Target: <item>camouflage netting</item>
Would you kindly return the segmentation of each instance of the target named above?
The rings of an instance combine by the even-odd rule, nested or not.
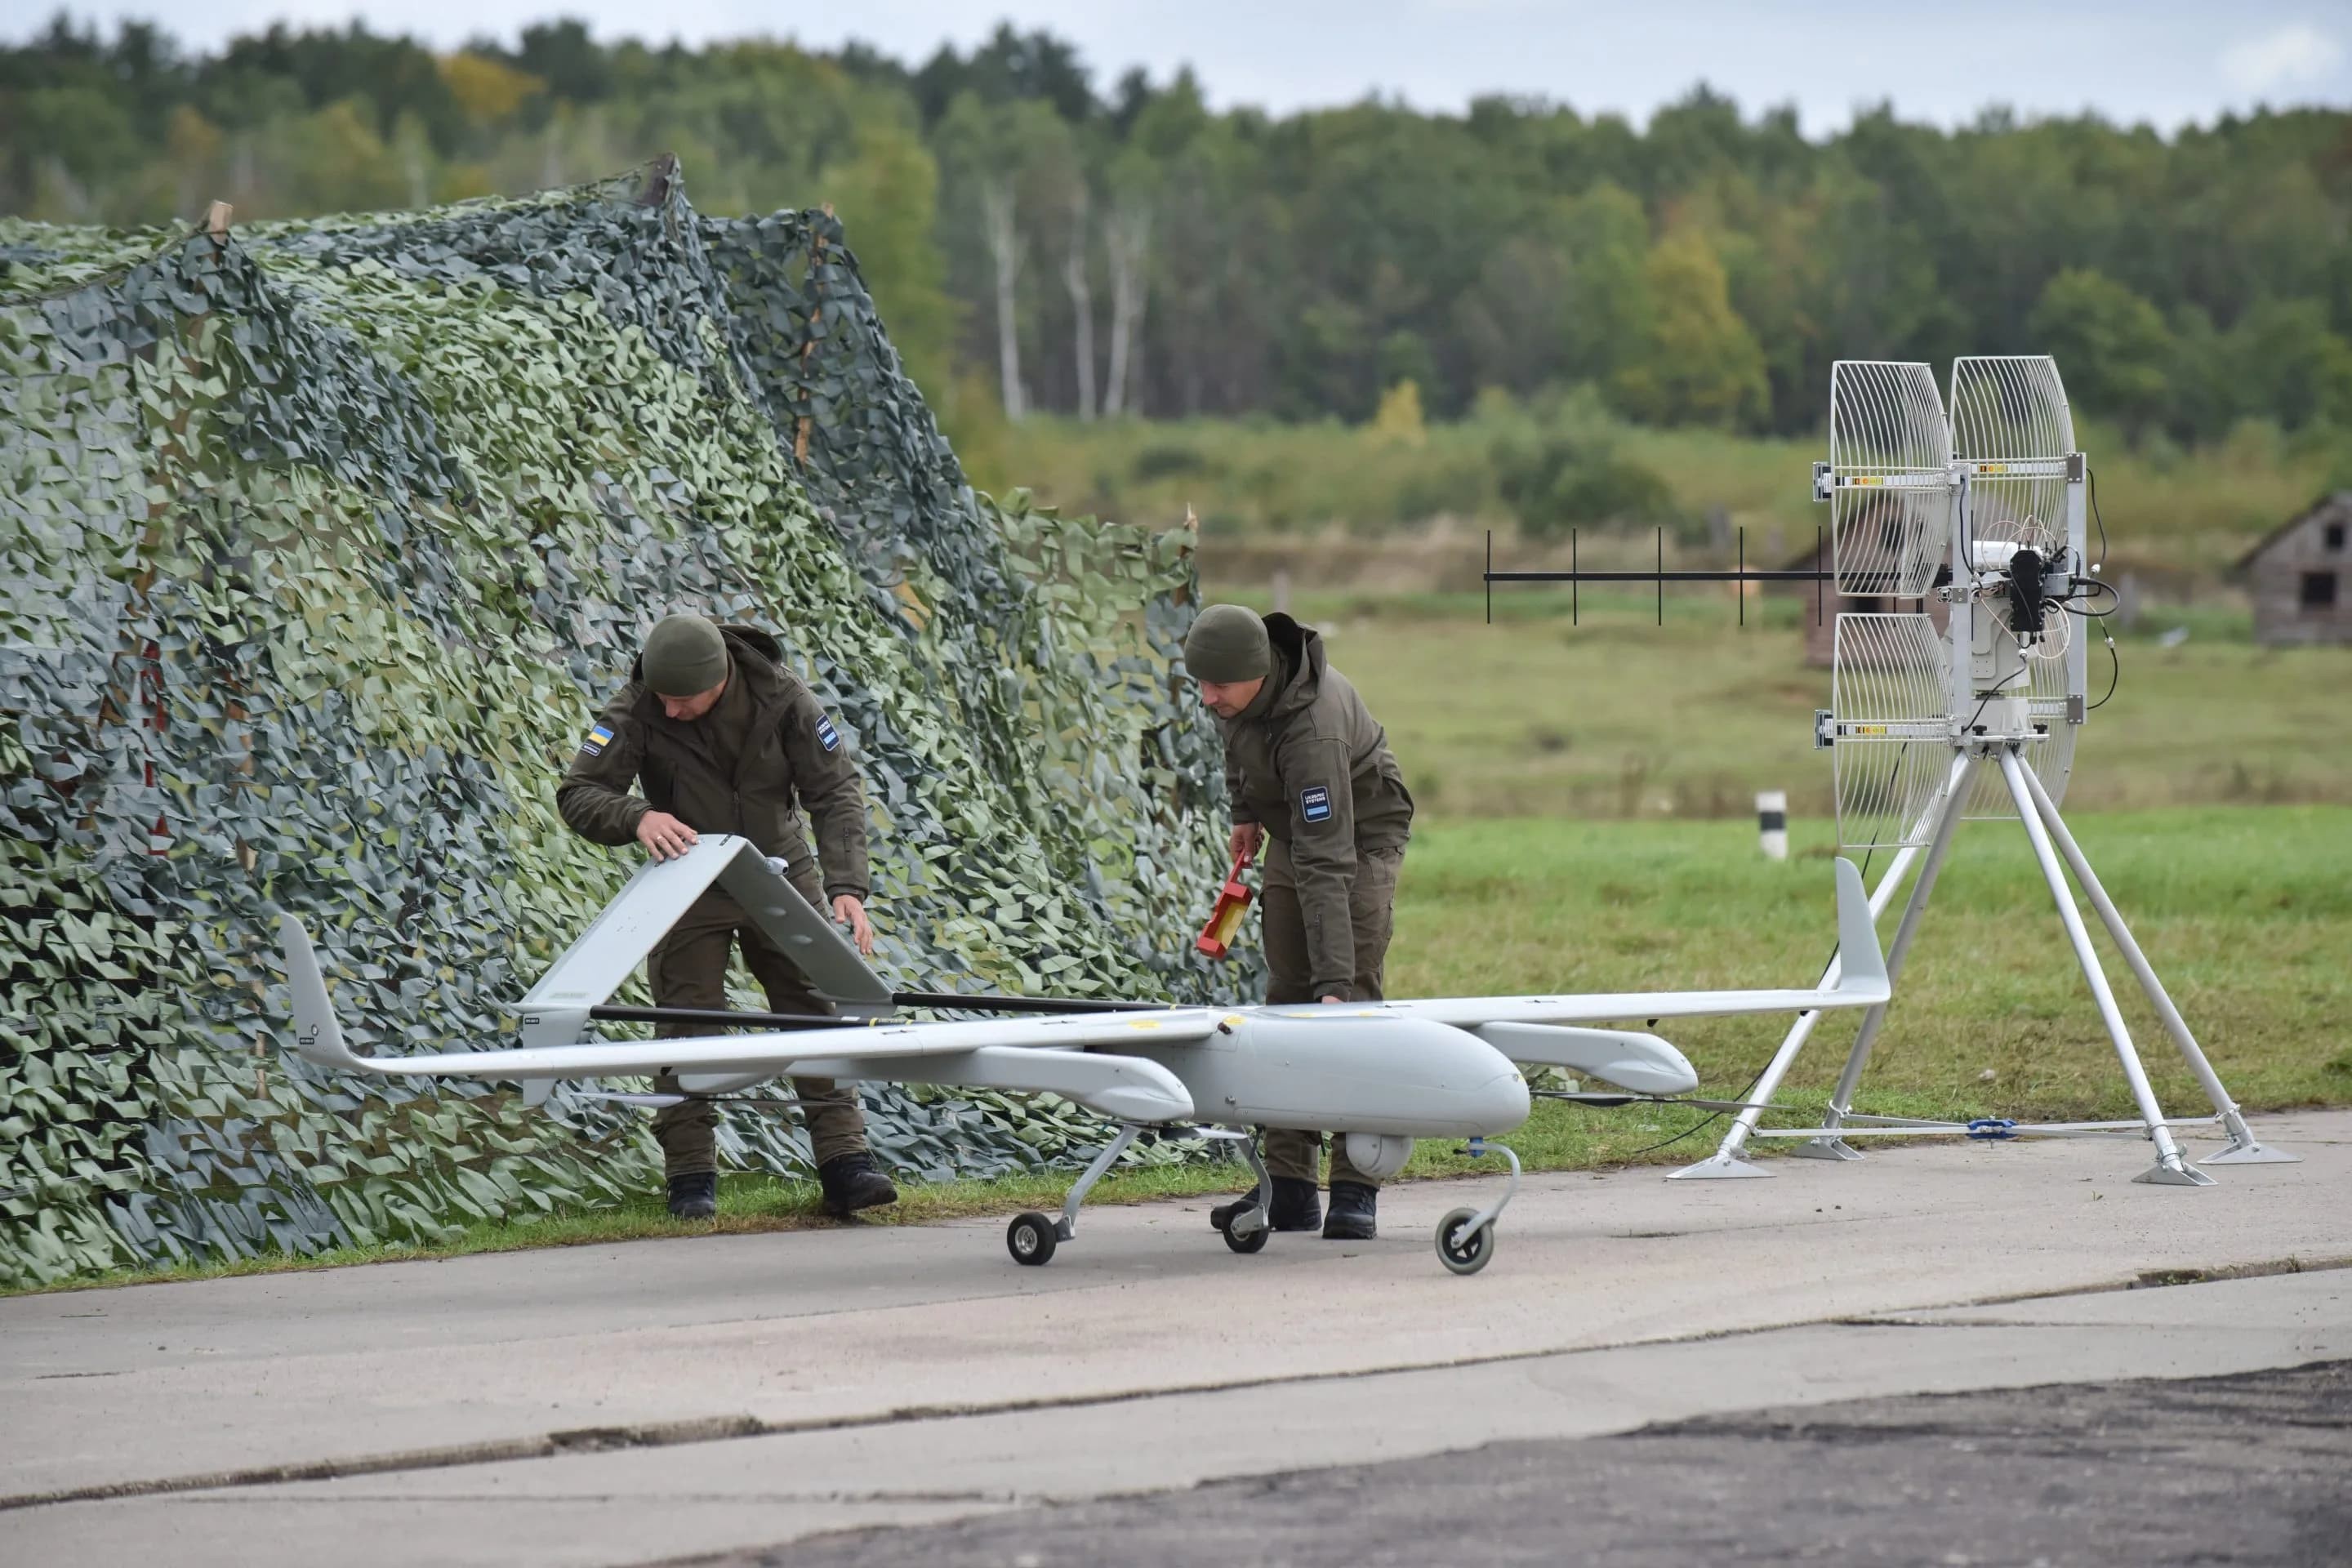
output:
[[[551,805],[558,773],[654,617],[684,606],[769,626],[851,736],[869,789],[886,966],[902,984],[1207,998],[1252,986],[1247,970],[1202,963],[1188,940],[1220,868],[1214,740],[1169,680],[1194,584],[1187,537],[1108,526],[974,493],[898,360],[831,216],[698,217],[668,163],[593,186],[421,214],[238,227],[225,237],[0,227],[0,1286],[144,1262],[441,1237],[473,1218],[606,1205],[656,1186],[659,1160],[639,1114],[560,1092],[548,1115],[524,1111],[511,1091],[331,1080],[275,1048],[286,1005],[266,911],[291,908],[318,939],[347,1032],[359,1049],[439,1048],[509,1031],[505,1012],[635,863],[566,834]],[[865,1089],[879,1152],[927,1177],[1063,1162],[1098,1130],[1067,1104]],[[721,1135],[739,1165],[805,1173],[798,1125],[737,1109]]]

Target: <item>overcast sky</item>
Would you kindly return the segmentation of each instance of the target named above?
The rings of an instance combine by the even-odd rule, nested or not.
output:
[[[855,37],[913,62],[948,40],[968,48],[1004,18],[1075,41],[1104,88],[1132,64],[1162,78],[1189,61],[1218,106],[1249,102],[1278,110],[1351,101],[1378,90],[1425,109],[1457,110],[1483,91],[1543,95],[1586,111],[1614,110],[1640,119],[1702,79],[1735,96],[1748,110],[1793,100],[1814,135],[1844,125],[1856,103],[1891,98],[1904,117],[1953,124],[1996,102],[2035,115],[2095,110],[2114,120],[2172,128],[2261,103],[2352,105],[2352,8],[2342,0],[2001,0],[1985,5],[1913,5],[1835,0],[1779,5],[1726,0],[835,0],[824,5],[746,0],[665,0],[657,5],[596,0],[156,0],[138,5],[73,4],[72,15],[108,23],[124,14],[159,21],[191,46],[206,48],[276,20],[331,26],[359,18],[379,32],[407,32],[446,48],[485,32],[510,39],[529,21],[577,15],[605,40],[634,35],[655,42],[767,35],[828,48]],[[55,0],[0,0],[0,32],[19,38],[42,27]]]

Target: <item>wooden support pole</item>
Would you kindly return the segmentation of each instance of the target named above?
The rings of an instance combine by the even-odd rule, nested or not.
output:
[[[820,232],[813,237],[808,279],[811,305],[808,316],[808,334],[800,352],[802,383],[797,395],[804,411],[797,417],[793,447],[795,465],[804,466],[807,461],[814,420],[807,409],[812,400],[808,382],[811,361],[814,350],[822,319],[820,270],[824,263],[824,236]],[[828,219],[834,216],[830,203],[822,209]]]

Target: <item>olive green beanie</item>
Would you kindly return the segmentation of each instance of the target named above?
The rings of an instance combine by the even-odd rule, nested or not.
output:
[[[1186,636],[1184,646],[1187,667],[1195,679],[1222,685],[1245,681],[1267,676],[1272,668],[1271,645],[1264,621],[1244,605],[1215,605],[1203,608]]]
[[[697,696],[722,684],[730,668],[725,641],[717,625],[698,615],[675,614],[664,617],[649,631],[642,648],[640,662],[644,683],[657,695],[677,698]]]

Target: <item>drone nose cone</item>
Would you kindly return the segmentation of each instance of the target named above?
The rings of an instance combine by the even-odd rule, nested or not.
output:
[[[1532,1101],[1523,1075],[1515,1068],[1492,1078],[1474,1092],[1474,1111],[1483,1132],[1504,1133],[1522,1124],[1530,1114]]]

